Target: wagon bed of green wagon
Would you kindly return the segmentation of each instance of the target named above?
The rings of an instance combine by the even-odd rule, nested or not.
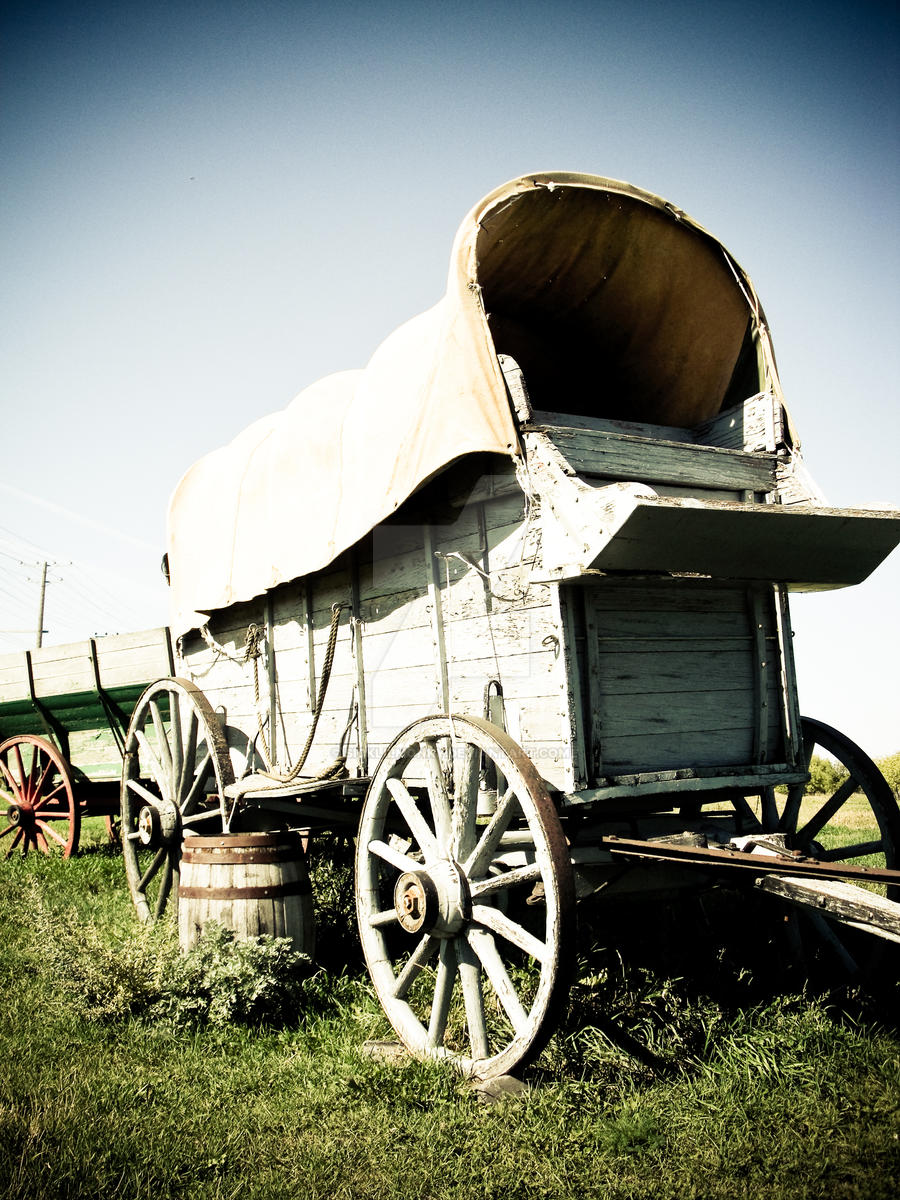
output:
[[[170,631],[164,627],[21,651],[0,658],[0,853],[60,850],[66,857],[77,849],[82,816],[105,816],[111,834],[119,805],[118,797],[125,729],[133,706],[149,682],[173,671]]]

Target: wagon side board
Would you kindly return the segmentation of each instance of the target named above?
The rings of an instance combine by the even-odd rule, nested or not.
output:
[[[279,713],[274,734],[279,770],[294,763],[309,730],[324,661],[334,604],[344,605],[333,667],[314,742],[302,774],[313,775],[335,761],[343,741],[350,772],[368,774],[397,733],[421,717],[442,711],[483,716],[487,710],[523,746],[552,785],[568,791],[585,783],[573,759],[573,704],[563,648],[557,585],[532,582],[532,564],[539,550],[537,522],[526,514],[525,497],[500,487],[498,495],[474,500],[442,523],[423,524],[420,514],[375,528],[371,536],[325,571],[270,592],[273,614],[266,653],[274,661]],[[241,759],[260,747],[259,712],[267,747],[272,750],[266,664],[258,662],[256,676],[262,697],[257,705],[253,666],[242,661],[248,624],[264,621],[264,600],[210,614],[209,632],[226,653],[214,649],[197,632],[181,640],[179,670],[193,679],[225,714],[234,755]]]
[[[60,745],[78,777],[96,781],[117,779],[121,770],[120,737],[137,698],[150,682],[173,672],[172,645],[167,627],[100,637],[81,642],[46,647],[0,657],[0,740],[23,734],[42,734]]]

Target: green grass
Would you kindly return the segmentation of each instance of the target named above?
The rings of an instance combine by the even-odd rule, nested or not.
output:
[[[274,1025],[188,1019],[183,1009],[153,1010],[142,987],[171,959],[172,931],[138,931],[128,903],[121,860],[100,839],[69,864],[36,857],[0,864],[0,1193],[11,1198],[255,1198],[282,1197],[389,1198],[674,1197],[812,1197],[872,1200],[896,1195],[900,1174],[900,1037],[886,1021],[897,1012],[895,987],[884,1010],[853,994],[786,994],[777,977],[777,943],[758,914],[726,893],[643,909],[593,910],[581,926],[581,973],[568,1020],[525,1080],[533,1085],[526,1099],[485,1106],[452,1072],[431,1064],[385,1065],[361,1053],[364,1041],[391,1036],[364,976],[349,919],[349,889],[339,867],[323,865],[321,955],[343,974],[306,974],[295,1015]]]

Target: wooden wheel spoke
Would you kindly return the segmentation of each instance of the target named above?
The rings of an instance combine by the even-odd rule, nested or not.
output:
[[[66,787],[65,781],[61,781],[57,786],[47,793],[36,793],[33,806],[35,812],[43,810],[45,806],[50,805],[62,798],[63,802],[67,802]]]
[[[170,727],[171,741],[170,750],[172,762],[173,786],[176,794],[180,794],[180,785],[185,764],[180,699],[177,693],[170,693],[169,699],[170,709]]]
[[[372,914],[369,918],[369,925],[373,928],[379,928],[397,923],[399,919],[395,908],[393,907]]]
[[[470,1050],[473,1059],[483,1059],[489,1056],[488,1040],[483,993],[481,983],[481,969],[480,962],[468,941],[459,936],[455,943],[455,950],[469,1036]]]
[[[193,769],[195,761],[197,747],[199,724],[199,718],[197,713],[192,707],[190,711],[187,735],[183,749],[182,768],[178,783],[178,793],[183,794],[186,784],[188,771]]]
[[[427,933],[422,938],[396,978],[391,992],[396,999],[405,999],[412,984],[420,972],[428,963],[438,948],[440,940]]]
[[[450,806],[443,769],[436,739],[431,738],[422,740],[420,747],[424,763],[433,822],[434,826],[435,853],[447,854],[449,850],[450,834]],[[419,843],[423,851],[427,849],[420,839]],[[392,789],[392,795],[397,798]]]
[[[20,744],[16,742],[13,748],[13,752],[15,756],[18,773],[18,794],[27,799],[30,798],[28,787],[28,776],[25,770]]]
[[[40,796],[43,792],[44,786],[54,766],[53,762],[48,758],[39,779],[36,783],[34,790],[33,795]],[[54,791],[58,792],[64,785],[60,783]],[[35,765],[39,760],[37,753],[34,760]]]
[[[0,830],[0,840],[4,837],[20,827],[11,824]]]
[[[182,818],[182,826],[189,827],[210,820],[221,819],[221,812],[217,807],[193,812]]]
[[[12,840],[6,852],[5,856],[8,860],[13,851],[23,838],[23,831],[21,827],[17,827],[14,838]]]
[[[160,884],[159,890],[154,908],[154,916],[157,920],[161,917],[167,902],[171,889],[175,872],[174,866],[170,856],[167,855],[166,863]]]
[[[457,960],[453,941],[445,938],[440,945],[440,954],[430,1015],[427,1038],[428,1045],[433,1048],[440,1046],[444,1039],[457,970]]]
[[[160,801],[160,797],[154,794],[142,784],[139,780],[133,779],[126,779],[126,787],[146,802],[154,806],[158,805]]]
[[[740,823],[741,828],[745,831],[756,832],[762,830],[762,824],[750,804],[744,796],[738,795],[733,801]]]
[[[145,892],[147,887],[159,870],[164,861],[168,856],[167,848],[164,846],[159,848],[150,864],[141,876],[137,886],[140,892]]]
[[[481,962],[489,981],[516,1033],[520,1034],[527,1028],[528,1016],[519,998],[491,933],[484,929],[473,927],[467,931],[467,939]]]
[[[802,844],[813,840],[858,788],[856,781],[851,777],[844,781],[835,792],[797,833],[798,839]]]
[[[473,899],[477,897],[481,898],[514,887],[535,882],[541,878],[541,868],[536,862],[525,866],[489,876],[479,880],[470,882],[470,893]]]
[[[436,838],[419,809],[417,802],[400,779],[387,779],[386,786],[415,840],[427,858],[436,859],[439,854]]]
[[[166,724],[157,700],[152,698],[149,703],[149,708],[156,735],[159,752],[159,760],[165,773],[172,781],[173,787],[175,782],[175,775],[173,769],[173,762]],[[172,699],[170,695],[169,699],[171,707]]]
[[[789,786],[787,797],[781,816],[776,827],[777,832],[790,832],[795,829],[798,821],[805,788],[804,784],[794,784]]]
[[[467,875],[474,877],[484,874],[490,861],[519,806],[519,801],[512,787],[508,787],[499,801],[496,810],[476,846],[465,862],[464,869]]]
[[[133,732],[140,748],[146,758],[149,771],[163,792],[168,797],[165,788],[167,784],[171,787],[170,778],[163,768],[162,764],[156,754],[142,729],[138,728]]]
[[[49,843],[42,829],[36,825],[33,829],[32,834],[34,845],[45,855],[49,855],[51,851]]]
[[[212,755],[208,749],[197,767],[190,789],[179,806],[182,816],[188,814],[195,808],[200,796],[205,795],[208,776],[212,765]]]
[[[452,857],[458,861],[466,860],[475,845],[478,790],[478,770],[480,759],[479,748],[467,742],[465,749],[464,760],[455,786],[454,805],[451,824],[450,847]]]
[[[762,825],[765,830],[775,830],[779,822],[779,814],[774,787],[764,787],[761,792],[761,813]]]
[[[522,926],[512,920],[498,909],[483,904],[474,904],[472,908],[472,919],[475,924],[485,927],[500,937],[514,945],[539,962],[544,963],[548,956],[548,945],[535,937]]]
[[[376,839],[368,843],[368,851],[396,868],[400,873],[421,870],[422,863],[396,850],[385,842]]]
[[[865,857],[884,852],[884,840],[877,840],[858,843],[826,850],[818,856],[820,861],[829,862],[840,862]]]
[[[65,848],[67,844],[66,839],[63,838],[43,819],[36,822],[38,827],[42,832],[46,844],[46,836],[48,835],[54,839],[61,847]]]

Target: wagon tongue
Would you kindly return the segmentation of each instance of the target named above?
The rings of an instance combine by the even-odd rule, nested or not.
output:
[[[741,848],[748,840],[744,838],[733,839],[732,845],[712,848],[663,841],[621,838],[611,834],[601,839],[602,848],[615,857],[656,859],[705,866],[718,870],[741,870],[760,875],[802,876],[825,880],[844,880],[856,883],[900,884],[900,870],[846,865],[820,861],[796,851],[787,850],[780,852],[768,848],[751,852]]]

